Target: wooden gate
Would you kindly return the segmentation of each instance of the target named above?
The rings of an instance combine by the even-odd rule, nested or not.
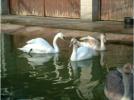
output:
[[[45,12],[46,16],[61,17],[66,17],[75,18],[79,18],[80,16],[80,0],[45,0]]]
[[[80,0],[10,0],[10,8],[11,14],[20,15],[29,15],[44,16],[61,17],[76,18],[80,18]]]
[[[101,20],[110,20],[123,21],[124,19],[124,17],[132,17],[133,15],[133,0],[101,0]]]
[[[45,13],[44,8],[44,0],[10,0],[10,7],[11,11],[10,9],[11,13],[11,14],[22,15],[31,15],[44,16],[45,15],[44,11]]]

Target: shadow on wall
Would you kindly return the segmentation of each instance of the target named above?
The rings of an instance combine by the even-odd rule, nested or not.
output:
[[[1,0],[1,9],[0,13],[3,15],[5,15],[9,14],[9,2],[8,1],[10,0]]]

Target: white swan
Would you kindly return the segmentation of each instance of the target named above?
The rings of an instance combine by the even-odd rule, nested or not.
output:
[[[104,34],[100,34],[100,44],[98,40],[90,36],[80,38],[80,40],[84,40],[83,42],[79,42],[84,46],[89,47],[93,49],[101,51],[106,50],[105,44],[106,40],[106,36]],[[87,40],[87,41],[86,42],[86,40]]]
[[[71,44],[73,44],[73,49],[70,59],[72,61],[79,61],[91,58],[94,54],[94,50],[88,47],[82,46],[80,46],[79,42],[74,38],[71,39]],[[81,47],[78,47],[79,46]]]
[[[39,53],[58,53],[59,51],[59,47],[58,47],[56,42],[58,38],[64,39],[62,38],[64,37],[63,33],[57,33],[54,38],[53,41],[53,47],[45,40],[41,38],[37,38],[30,40],[26,42],[27,44],[21,48],[18,49],[24,52]]]

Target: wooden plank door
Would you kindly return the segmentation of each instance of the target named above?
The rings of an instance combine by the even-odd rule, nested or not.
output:
[[[80,0],[10,0],[10,8],[11,14],[20,15],[29,15],[44,16],[59,17],[76,18],[80,18]]]
[[[45,15],[48,16],[57,17],[61,17],[76,18],[80,18],[80,0],[45,0]]]
[[[108,20],[123,21],[124,19],[124,17],[132,17],[133,15],[133,0],[101,0],[101,20]]]
[[[10,14],[17,15],[19,11],[19,9],[18,4],[19,0],[10,0],[9,4],[10,8]]]
[[[40,16],[44,16],[45,15],[44,11],[45,13],[44,8],[44,0],[10,0],[10,4],[11,14],[22,15],[33,15]]]

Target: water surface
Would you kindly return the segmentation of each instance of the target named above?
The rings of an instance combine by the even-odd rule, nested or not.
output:
[[[28,40],[38,36],[30,36],[14,35],[4,34],[2,40],[2,69],[1,74],[2,88],[1,92],[2,100],[107,100],[105,95],[104,92],[105,82],[105,78],[107,74],[109,71],[121,66],[128,62],[132,63],[133,61],[133,47],[131,46],[125,45],[119,44],[121,45],[113,44],[107,44],[107,51],[103,52],[98,52],[98,55],[93,57],[94,58],[83,61],[75,62],[71,62],[69,59],[73,48],[69,48],[69,38],[65,41],[59,40],[58,42],[61,52],[58,54],[31,54],[31,55],[22,52],[17,49],[18,47],[22,47],[25,43]],[[51,43],[52,43],[53,35],[52,37],[48,36],[45,38]]]

